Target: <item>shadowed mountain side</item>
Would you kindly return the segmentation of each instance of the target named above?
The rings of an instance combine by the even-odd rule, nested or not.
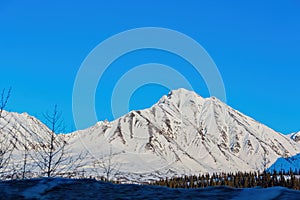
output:
[[[268,171],[273,172],[274,170],[279,171],[283,170],[286,171],[291,170],[295,172],[300,170],[300,153],[296,155],[291,157],[285,158],[282,157],[277,159],[276,162],[271,165],[267,170]]]

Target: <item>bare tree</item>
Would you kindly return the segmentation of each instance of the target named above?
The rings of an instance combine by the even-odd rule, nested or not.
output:
[[[105,174],[105,178],[108,182],[109,181],[118,174],[119,174],[121,165],[113,160],[113,159],[116,154],[115,155],[112,151],[112,147],[110,145],[110,150],[108,155],[106,156],[102,156],[102,158],[100,159],[95,160],[93,163],[94,171],[99,175],[98,169],[99,169]]]
[[[268,154],[266,149],[264,147],[263,161],[262,165],[263,163],[263,168],[265,172],[267,169],[267,165],[268,165],[270,161],[268,160],[267,155]]]
[[[30,151],[29,144],[30,144],[24,134],[23,136],[23,140],[22,142],[18,142],[20,143],[23,150],[23,154],[22,156],[23,158],[21,168],[21,178],[24,179],[25,179],[27,174],[29,171],[28,166],[30,162],[29,149]],[[31,166],[30,164],[31,168],[33,168],[32,165]]]
[[[0,102],[0,118],[4,117],[3,114],[3,112],[8,103],[9,98],[10,98],[11,93],[11,89],[10,87],[6,93],[6,90],[4,89],[2,90]]]
[[[11,88],[6,91],[5,89],[2,90],[0,100],[0,176],[1,176],[6,173],[6,170],[11,160],[12,153],[15,147],[16,142],[16,138],[15,137],[11,137],[11,132],[10,127],[7,127],[11,120],[7,119],[7,115],[4,110],[6,107],[11,94]]]
[[[13,122],[11,116],[4,109],[7,107],[8,101],[11,95],[11,87],[6,91],[4,88],[2,91],[0,101],[0,171],[5,178],[18,178],[22,177],[24,179],[27,171],[28,155],[28,149],[26,141],[28,138],[20,131],[20,127],[25,127],[21,124]],[[20,160],[15,160],[13,153],[20,150],[20,147],[24,147],[22,168],[20,165]],[[24,136],[24,141],[21,141],[19,136]],[[11,161],[14,160],[14,162]]]
[[[30,156],[34,159],[37,166],[40,170],[42,174],[46,175],[47,177],[51,177],[66,174],[72,172],[72,173],[80,167],[81,168],[82,152],[75,156],[71,156],[67,149],[68,143],[66,139],[68,137],[63,137],[63,135],[57,135],[65,130],[64,129],[62,117],[62,113],[58,110],[57,105],[55,105],[52,112],[47,112],[44,116],[49,129],[43,129],[46,133],[46,138],[40,138],[39,144],[31,154],[30,152]]]
[[[25,179],[26,177],[27,170],[28,158],[29,152],[28,147],[25,143],[24,148],[23,157],[22,172],[22,179]]]

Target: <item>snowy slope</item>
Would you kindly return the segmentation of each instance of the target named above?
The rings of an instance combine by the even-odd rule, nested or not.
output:
[[[72,133],[70,137],[75,151],[89,150],[90,156],[90,167],[96,158],[100,160],[111,158],[111,163],[117,163],[119,173],[118,177],[126,176],[130,179],[156,177],[184,174],[194,174],[206,172],[225,172],[241,170],[261,170],[272,165],[280,157],[290,157],[300,152],[300,146],[296,142],[237,111],[215,98],[203,98],[193,92],[183,89],[179,89],[160,99],[158,103],[147,109],[139,111],[133,111],[122,117],[112,122],[100,122],[88,129]]]
[[[8,141],[15,144],[18,149],[22,148],[22,144],[26,144],[30,149],[35,148],[38,143],[46,140],[49,136],[49,132],[51,132],[46,125],[45,125],[40,121],[34,117],[31,116],[26,113],[19,114],[19,113],[3,111],[2,116],[0,119],[0,126],[1,138],[0,136],[1,141]],[[15,142],[17,138],[19,142]]]
[[[19,113],[3,111],[0,120],[0,150],[8,151],[4,155],[0,154],[0,159],[7,160],[11,160],[8,162],[4,162],[0,160],[3,165],[0,171],[0,175],[6,176],[12,174],[16,171],[20,170],[23,166],[23,160],[24,156],[25,148],[29,151],[34,151],[40,148],[41,146],[47,143],[44,141],[49,141],[50,134],[49,136],[50,131],[47,126],[37,119],[31,116],[26,113],[19,114]],[[28,160],[27,166],[28,170],[34,169],[33,162],[28,161],[31,160],[28,155]],[[9,151],[14,145],[15,147],[13,151]]]
[[[203,98],[193,92],[182,89],[178,89],[163,97],[151,108],[139,111],[133,111],[122,117],[111,122],[106,121],[98,123],[90,128],[65,135],[59,135],[68,141],[70,157],[74,155],[87,152],[89,154],[84,157],[84,171],[87,176],[105,176],[105,169],[110,168],[110,178],[117,178],[130,181],[146,181],[175,175],[204,173],[209,172],[223,172],[259,170],[270,167],[280,158],[292,157],[300,152],[300,145],[288,136],[280,134],[260,123],[230,107],[214,97],[208,98]],[[5,112],[5,119],[0,119],[1,137],[13,140],[13,135],[34,149],[49,137],[49,129],[41,122],[25,113],[21,114]],[[19,145],[13,159],[22,163],[23,148]],[[16,134],[10,134],[13,130]]]

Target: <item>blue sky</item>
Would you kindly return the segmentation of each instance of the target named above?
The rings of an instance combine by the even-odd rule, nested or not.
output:
[[[56,103],[62,110],[67,130],[75,129],[73,124],[72,113],[72,95],[73,85],[77,72],[86,56],[102,41],[120,32],[130,29],[142,27],[162,27],[172,29],[186,34],[202,45],[210,55],[216,64],[222,76],[226,90],[228,104],[233,107],[278,131],[285,133],[300,131],[300,89],[299,85],[300,65],[300,2],[296,0],[276,1],[200,1],[142,0],[81,1],[37,0],[0,0],[0,88],[12,87],[12,94],[8,107],[10,111],[26,112],[43,120],[41,114],[49,109]],[[210,96],[201,77],[193,73],[188,64],[171,54],[154,50],[134,52],[120,58],[110,66],[100,81],[95,98],[98,120],[113,119],[109,106],[112,89],[118,78],[125,72],[135,65],[151,62],[167,64],[177,69],[193,83],[197,85],[196,92],[205,97]],[[130,101],[130,109],[142,109],[150,106],[169,90],[158,85],[146,85],[135,92]]]

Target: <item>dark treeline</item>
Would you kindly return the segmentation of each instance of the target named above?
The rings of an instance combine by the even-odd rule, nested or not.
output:
[[[291,171],[285,172],[281,171],[281,172],[274,171],[273,173],[267,172],[265,171],[261,173],[259,172],[244,172],[212,174],[198,175],[169,178],[163,179],[152,183],[152,185],[166,186],[172,188],[202,188],[216,186],[226,186],[234,188],[250,188],[259,187],[266,188],[270,187],[279,186],[297,190],[300,190],[300,172],[295,172]]]

